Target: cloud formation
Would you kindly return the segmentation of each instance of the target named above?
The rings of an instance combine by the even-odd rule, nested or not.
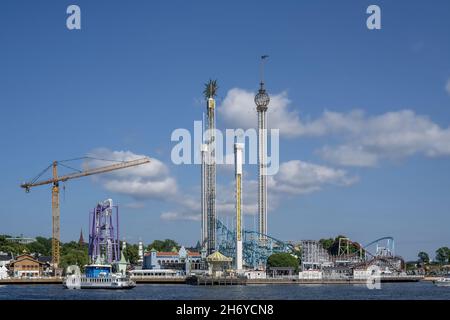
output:
[[[302,119],[297,111],[291,109],[289,100],[285,91],[271,96],[268,112],[268,128],[279,128],[281,136],[288,137],[313,137],[332,136],[338,143],[321,147],[316,151],[325,160],[338,165],[369,167],[377,166],[384,159],[399,159],[419,154],[429,157],[446,156],[450,155],[450,127],[443,128],[432,121],[426,116],[417,114],[413,111],[407,109],[385,113],[380,115],[368,116],[361,110],[355,110],[345,113],[329,111],[324,111],[317,119]],[[253,101],[254,93],[238,88],[229,90],[218,111],[227,124],[244,129],[256,127],[257,115]],[[450,79],[445,89],[450,93]]]
[[[345,170],[331,168],[326,166],[319,165],[298,160],[291,160],[280,165],[280,169],[278,175],[270,176],[268,180],[269,186],[269,190],[272,190],[279,194],[287,193],[292,195],[305,194],[320,190],[326,185],[349,186],[358,181],[358,178],[349,176]]]
[[[447,93],[450,95],[450,79],[448,79],[445,87]]]
[[[233,128],[243,128],[241,129],[255,128],[257,123],[257,116],[256,107],[254,101],[254,92],[248,91],[238,88],[234,88],[229,90],[225,98],[219,107],[218,112],[225,122]],[[289,108],[290,101],[287,96],[286,91],[279,94],[274,94],[270,96],[271,99],[267,113],[269,129],[279,129],[281,135],[288,137],[293,137],[301,134],[301,124],[298,112]]]
[[[144,207],[144,201],[150,199],[160,200],[171,205],[172,209],[161,213],[160,218],[167,221],[178,220],[200,221],[201,217],[200,192],[199,187],[190,188],[188,192],[181,192],[178,187],[176,179],[171,176],[168,167],[159,160],[152,158],[150,163],[136,167],[119,170],[93,177],[93,179],[109,191],[130,196],[136,200],[126,206],[130,208],[139,209]],[[268,211],[273,211],[278,205],[280,198],[285,194],[297,195],[317,191],[326,185],[348,186],[354,183],[357,179],[349,177],[346,171],[304,162],[297,160],[293,160],[281,164],[279,174],[268,177],[268,187],[271,192]],[[89,156],[96,159],[89,159],[83,164],[85,168],[92,168],[112,164],[107,160],[126,161],[145,157],[130,151],[114,151],[104,148],[99,148],[92,151]],[[226,184],[218,184],[216,209],[219,215],[226,216],[231,216],[235,214],[235,205],[234,180]],[[257,199],[258,181],[250,179],[243,179],[243,214],[248,215],[254,215],[258,213]]]
[[[268,208],[269,213],[274,212],[277,208],[280,202],[281,198],[287,195],[300,195],[318,191],[327,186],[349,186],[357,182],[359,178],[349,176],[345,170],[336,169],[325,166],[319,165],[298,160],[293,160],[281,164],[279,172],[273,176],[268,176],[268,189],[270,193],[269,197]],[[201,195],[193,194],[185,194],[179,201],[187,204],[191,201],[191,205],[180,206],[181,209],[161,214],[161,218],[167,220],[200,220],[200,204],[196,199]],[[217,184],[217,196],[216,209],[217,213],[220,217],[231,216],[235,215],[235,186],[234,180],[225,185]],[[258,181],[244,178],[242,191],[243,197],[243,215],[256,215],[258,212]]]
[[[177,193],[178,187],[175,179],[170,176],[169,170],[166,165],[157,159],[152,158],[150,163],[145,164],[138,166],[114,171],[93,177],[94,181],[99,182],[109,191],[130,196],[137,200],[148,199],[165,199]],[[135,154],[130,151],[112,151],[106,148],[99,148],[90,152],[88,156],[97,159],[87,159],[83,165],[84,169],[110,165],[113,163],[109,160],[118,161],[127,161],[142,158],[144,155]]]
[[[347,114],[325,111],[321,117],[305,125],[305,127],[314,128],[309,130],[310,135],[321,135],[332,134],[340,138],[340,143],[333,146],[326,145],[319,150],[319,154],[326,160],[336,164],[347,166],[375,166],[385,159],[395,160],[419,154],[429,157],[450,156],[450,128],[442,128],[427,117],[422,115],[417,115],[413,110],[403,110],[381,114],[376,116],[368,117],[361,111],[356,110]]]
[[[174,211],[166,211],[168,212],[164,212],[160,215],[160,219],[169,221],[178,220],[199,221],[200,221],[201,216],[198,214],[194,214],[182,213]]]

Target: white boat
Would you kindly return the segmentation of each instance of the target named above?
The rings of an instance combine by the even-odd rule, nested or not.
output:
[[[448,278],[440,278],[434,281],[434,283],[436,286],[445,287],[450,287],[450,278],[446,277]]]
[[[64,286],[69,289],[130,289],[135,287],[136,283],[127,276],[120,273],[112,273],[112,265],[94,264],[85,266],[85,274],[81,275],[79,271],[67,276],[64,281]]]

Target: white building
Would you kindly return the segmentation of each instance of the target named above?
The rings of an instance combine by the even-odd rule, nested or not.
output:
[[[10,264],[10,263],[13,259],[12,255],[4,252],[0,252],[0,267],[4,266],[5,267]]]
[[[323,277],[322,271],[318,270],[304,270],[306,271],[299,272],[299,279],[322,279]]]
[[[265,271],[259,270],[246,270],[244,273],[244,274],[247,278],[248,279],[266,279],[267,276]]]
[[[7,270],[6,266],[2,265],[1,267],[0,265],[0,279],[4,279],[9,278],[8,272],[8,268]]]

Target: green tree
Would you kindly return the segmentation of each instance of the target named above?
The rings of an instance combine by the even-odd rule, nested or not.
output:
[[[6,235],[0,235],[0,251],[11,253],[16,256],[25,252],[29,252],[29,251],[26,245],[6,240],[6,238],[10,238],[12,236]]]
[[[139,258],[138,249],[138,245],[134,244],[127,244],[125,251],[123,252],[125,257],[130,263],[131,264],[135,264],[138,262]]]
[[[43,255],[47,255],[47,252],[45,247],[43,244],[36,241],[26,245],[27,249],[28,252],[34,254]]]
[[[425,252],[422,251],[418,253],[418,258],[419,258],[418,262],[424,264],[425,264],[429,263],[430,259],[429,260],[429,255]]]
[[[83,270],[85,265],[89,264],[88,254],[87,250],[71,249],[70,249],[61,255],[60,266],[62,268],[65,270],[69,265],[78,265],[80,268],[82,272]]]
[[[180,245],[175,241],[171,239],[166,239],[164,240],[154,240],[148,247],[148,251],[152,250],[150,249],[155,249],[155,250],[160,252],[163,251],[170,252],[174,248],[178,251],[180,247]]]
[[[447,247],[442,247],[436,250],[436,261],[437,261],[442,264],[450,262],[450,249]]]
[[[268,257],[267,264],[268,268],[273,267],[291,267],[295,269],[295,272],[297,272],[299,267],[299,260],[290,254],[288,253],[275,253]]]
[[[337,255],[339,252],[339,239],[342,238],[348,238],[344,235],[338,235],[338,236],[333,239],[334,238],[325,239],[321,239],[318,241],[322,244],[323,248],[327,250],[329,254],[333,255]],[[350,242],[349,245],[349,253],[351,254],[356,253],[360,251],[360,244],[359,244],[355,242]]]
[[[42,253],[42,254],[47,256],[51,255],[52,247],[52,240],[51,238],[37,237],[36,238],[36,242],[42,245],[45,249]]]
[[[78,265],[83,273],[84,268],[89,262],[88,252],[88,248],[87,244],[80,246],[77,241],[73,241],[66,243],[60,243],[60,267],[65,270],[69,265]],[[40,239],[41,244],[45,243],[50,246],[50,252],[51,250],[51,239]]]
[[[330,238],[328,239],[320,239],[319,241],[325,250],[331,250],[329,249],[333,246],[334,242],[334,239]]]

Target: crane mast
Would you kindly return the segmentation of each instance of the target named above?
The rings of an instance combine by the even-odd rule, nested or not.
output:
[[[57,161],[54,161],[52,166],[53,170],[53,178],[54,180],[52,188],[52,263],[56,269],[59,264],[60,260],[60,218],[59,195],[59,184],[57,170]]]
[[[140,165],[151,162],[149,158],[145,157],[143,158],[129,161],[125,161],[115,164],[107,166],[85,170],[80,172],[70,174],[62,176],[58,176],[58,161],[54,161],[51,166],[52,168],[52,177],[51,179],[34,182],[30,182],[21,184],[22,189],[23,187],[28,193],[32,187],[50,184],[52,184],[52,263],[54,268],[56,269],[60,262],[60,216],[59,193],[59,182],[64,182],[73,179],[98,174]]]

